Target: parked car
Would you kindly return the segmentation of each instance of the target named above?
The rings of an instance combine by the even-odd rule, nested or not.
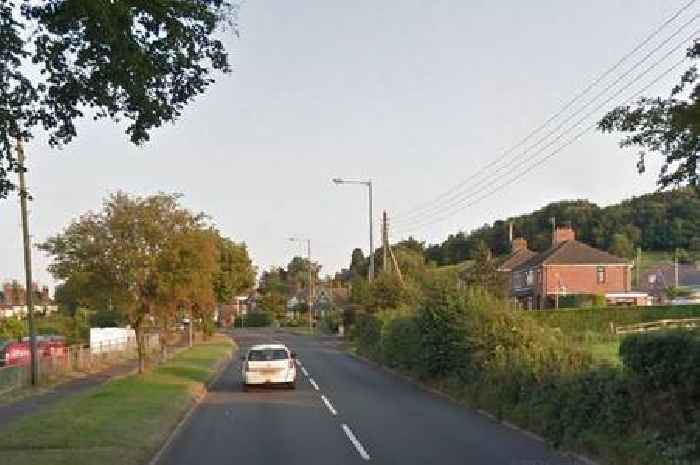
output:
[[[267,344],[265,345],[258,345],[251,347],[246,355],[242,357],[242,363],[243,389],[246,390],[253,385],[286,385],[289,389],[294,389],[296,385],[296,367],[295,362],[296,354],[292,352],[285,346],[281,344]]]
[[[29,338],[23,338],[21,342],[15,341],[6,342],[0,345],[0,366],[24,366],[30,364],[30,354],[31,350]],[[54,357],[65,357],[68,353],[68,348],[63,337],[59,336],[37,336],[37,355],[39,358]]]

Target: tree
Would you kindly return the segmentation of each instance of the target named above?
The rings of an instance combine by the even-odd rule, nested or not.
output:
[[[286,300],[284,296],[276,292],[269,292],[262,297],[259,304],[263,312],[265,312],[277,319],[283,319],[286,315]]]
[[[464,280],[467,286],[473,288],[479,288],[496,297],[504,297],[505,291],[505,284],[503,276],[497,269],[496,262],[492,259],[490,251],[485,243],[481,242],[477,247],[473,264],[466,272],[464,276]]]
[[[657,182],[661,189],[680,185],[689,184],[700,191],[700,85],[697,67],[694,65],[682,75],[679,83],[672,89],[669,97],[665,98],[642,97],[634,104],[616,108],[605,115],[598,125],[600,131],[609,133],[616,131],[629,134],[620,143],[621,147],[640,147],[638,166],[638,172],[643,173],[646,167],[645,158],[648,151],[657,153],[663,157],[664,163],[659,174]],[[687,53],[688,58],[694,61],[700,58],[700,41],[696,41]]]
[[[352,252],[351,263],[350,265],[351,279],[353,279],[356,277],[366,277],[368,272],[369,262],[365,257],[361,248],[355,248]]]
[[[312,274],[312,278],[314,282],[318,282],[318,276],[321,266],[313,262],[310,265],[308,258],[303,258],[295,255],[287,266],[287,280],[290,285],[294,284],[297,287],[301,287],[306,288],[309,284],[309,266],[311,266]]]
[[[8,176],[17,166],[11,146],[16,139],[30,140],[37,124],[48,132],[50,146],[66,145],[77,135],[76,122],[87,111],[93,119],[128,120],[126,132],[135,145],[148,141],[151,130],[178,118],[186,105],[210,86],[215,72],[230,73],[227,53],[222,42],[214,36],[217,28],[230,27],[236,32],[236,8],[227,0],[157,1],[48,0],[41,2],[26,0],[4,0],[0,5],[0,138],[0,198],[4,198],[13,186]]]
[[[632,242],[625,234],[619,233],[613,236],[612,244],[609,249],[609,252],[620,257],[627,258],[632,258],[634,255],[634,246]]]
[[[203,215],[195,215],[178,205],[179,195],[160,194],[148,197],[135,197],[119,192],[108,196],[100,212],[88,212],[72,223],[61,233],[49,239],[38,247],[53,257],[49,270],[58,280],[68,280],[80,273],[87,284],[110,296],[114,310],[136,331],[140,373],[145,369],[144,331],[151,317],[162,320],[172,317],[172,308],[161,305],[169,271],[180,274],[179,278],[185,282],[201,279],[200,274],[211,277],[207,270],[175,268],[169,270],[170,256],[183,252],[176,240],[185,240],[180,236],[202,227]],[[191,303],[200,296],[189,288],[181,290]],[[208,289],[213,295],[213,282],[208,281]],[[188,250],[190,254],[197,255],[197,250]],[[197,263],[193,259],[184,263]],[[192,286],[202,284],[198,281]]]
[[[229,303],[236,296],[243,292],[252,288],[255,284],[256,271],[249,257],[247,248],[244,243],[238,243],[217,234],[217,244],[219,269],[214,284],[214,289],[218,303]]]
[[[19,341],[26,333],[26,326],[21,320],[13,318],[6,318],[1,320],[0,321],[0,340],[12,340]]]

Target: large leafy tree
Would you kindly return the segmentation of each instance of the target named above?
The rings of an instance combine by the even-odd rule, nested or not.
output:
[[[48,0],[39,2],[28,0],[0,0],[0,198],[5,197],[12,185],[7,175],[17,167],[11,148],[16,139],[30,140],[38,126],[47,131],[52,147],[69,143],[77,134],[75,122],[86,114],[96,119],[127,120],[126,132],[132,142],[139,145],[147,141],[151,130],[176,119],[187,104],[212,85],[215,72],[230,72],[227,51],[215,34],[218,27],[229,26],[236,32],[235,5],[226,0]]]
[[[664,162],[658,177],[658,184],[660,188],[689,184],[700,190],[700,172],[698,171],[700,163],[700,85],[697,67],[694,63],[681,77],[680,82],[673,88],[669,97],[665,98],[642,97],[633,104],[616,108],[608,113],[599,123],[598,128],[604,132],[620,132],[629,134],[619,143],[623,147],[636,147],[640,149],[640,158],[637,166],[640,173],[645,171],[645,159],[648,151],[663,156]],[[700,57],[700,40],[688,50],[687,56],[695,62]]]
[[[79,276],[85,286],[101,290],[100,294],[109,294],[114,310],[136,330],[140,372],[145,368],[145,354],[142,336],[146,327],[153,319],[159,322],[168,321],[173,317],[173,307],[164,304],[169,289],[178,288],[171,300],[182,298],[191,306],[195,305],[210,308],[210,296],[199,293],[203,276],[208,276],[207,288],[213,296],[213,275],[216,263],[215,244],[210,247],[208,256],[203,258],[203,243],[189,235],[202,229],[203,218],[179,206],[177,195],[162,194],[146,197],[133,197],[123,193],[116,193],[107,198],[101,211],[85,213],[62,232],[39,246],[54,258],[49,270],[58,280],[67,280]]]
[[[217,245],[219,269],[214,284],[214,289],[216,297],[218,303],[229,303],[235,296],[253,288],[255,284],[256,270],[249,256],[247,248],[244,243],[237,243],[228,238],[223,237],[217,234]]]

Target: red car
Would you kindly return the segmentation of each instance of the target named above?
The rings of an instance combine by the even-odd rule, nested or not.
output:
[[[22,366],[30,364],[30,343],[27,337],[20,342],[15,341],[0,343],[0,366]],[[62,357],[67,355],[68,351],[65,342],[65,338],[58,336],[37,336],[37,354],[39,358],[48,357]]]

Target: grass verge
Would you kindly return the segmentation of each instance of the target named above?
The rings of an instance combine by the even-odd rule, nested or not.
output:
[[[220,363],[231,355],[232,341],[225,336],[215,336],[210,341],[201,343],[190,349],[181,352],[164,364],[141,376],[135,375],[115,380],[80,394],[61,401],[43,412],[23,418],[5,428],[0,436],[0,462],[16,465],[70,464],[133,465],[145,463],[163,442],[196,396],[204,390],[204,385],[214,374]]]

